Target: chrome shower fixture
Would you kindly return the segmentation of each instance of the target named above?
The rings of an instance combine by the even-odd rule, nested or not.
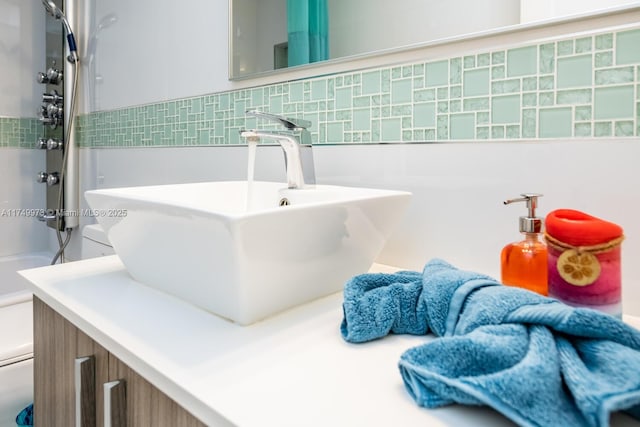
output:
[[[51,84],[56,85],[61,83],[63,79],[63,72],[55,68],[55,60],[53,66],[48,69],[46,73],[40,72],[38,73],[37,78],[38,83],[45,84]]]
[[[42,0],[42,4],[43,4],[47,12],[54,18],[61,21],[65,29],[67,41],[69,48],[70,53],[67,59],[69,62],[74,63],[78,60],[77,48],[75,38],[72,29],[68,20],[64,14],[56,5],[52,0]]]

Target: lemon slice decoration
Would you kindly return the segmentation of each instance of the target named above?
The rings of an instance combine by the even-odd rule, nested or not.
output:
[[[568,283],[577,286],[588,286],[595,282],[598,278],[601,272],[601,266],[596,256],[588,252],[579,253],[576,249],[570,249],[565,251],[559,256],[556,267],[561,277]]]

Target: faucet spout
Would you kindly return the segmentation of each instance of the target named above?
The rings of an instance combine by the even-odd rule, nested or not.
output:
[[[251,140],[260,139],[269,139],[274,140],[279,143],[284,152],[288,187],[292,189],[302,188],[307,184],[315,184],[315,172],[310,134],[306,127],[311,126],[311,122],[304,120],[285,117],[256,110],[248,110],[245,112],[249,115],[275,122],[282,125],[287,129],[274,131],[244,130],[240,130],[240,135]]]
[[[283,132],[274,132],[250,130],[242,130],[240,133],[242,137],[249,139],[272,139],[279,143],[283,150],[285,157],[286,172],[288,188],[293,189],[299,189],[305,187],[305,175],[303,172],[303,163],[301,151],[301,147],[295,136],[286,134]]]

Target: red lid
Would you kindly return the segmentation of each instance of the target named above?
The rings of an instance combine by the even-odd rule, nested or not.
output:
[[[564,243],[575,246],[587,246],[605,243],[622,236],[624,230],[618,225],[587,214],[576,210],[566,209],[559,209],[551,212],[545,217],[545,224],[546,232],[556,239]]]

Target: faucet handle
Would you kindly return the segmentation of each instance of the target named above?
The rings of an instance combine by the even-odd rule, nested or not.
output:
[[[279,123],[285,127],[290,130],[295,130],[306,129],[312,126],[312,122],[306,120],[294,118],[290,118],[270,113],[255,109],[246,109],[246,114],[254,117],[261,118]]]

